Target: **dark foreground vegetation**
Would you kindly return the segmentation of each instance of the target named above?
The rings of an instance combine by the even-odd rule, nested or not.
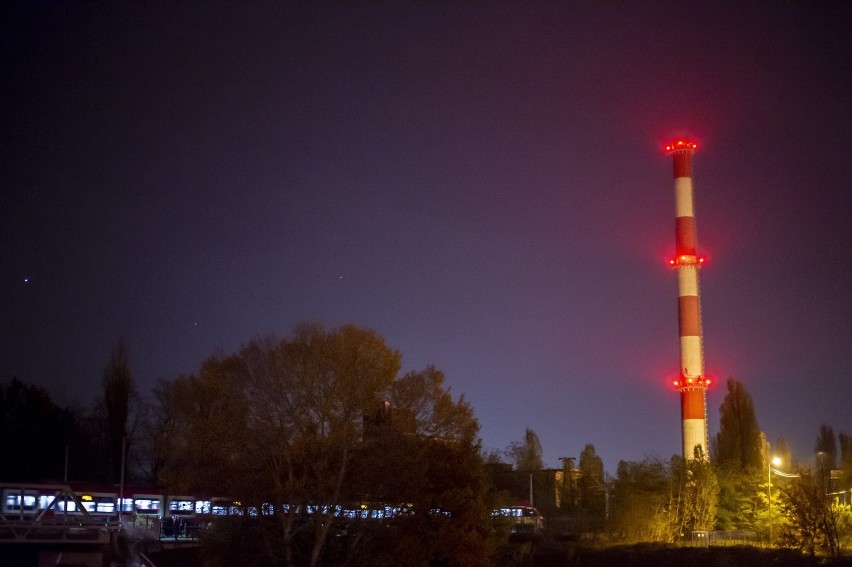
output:
[[[535,546],[528,544],[517,544],[507,548],[497,567],[527,566],[532,567],[713,567],[763,567],[769,565],[777,567],[852,567],[852,557],[831,559],[811,557],[790,549],[764,549],[748,546],[714,546],[703,548],[669,546],[658,544],[644,544],[603,548],[585,548],[546,539]],[[168,550],[149,556],[157,567],[205,567],[198,549],[192,550]]]
[[[657,544],[649,544],[599,549],[579,549],[573,559],[567,563],[536,563],[536,565],[562,565],[606,567],[665,567],[669,566],[712,567],[761,567],[769,565],[783,567],[835,566],[836,567],[852,565],[852,558],[842,558],[828,559],[806,556],[797,551],[788,549],[763,549],[746,546],[725,547],[715,546],[704,548],[661,546]]]

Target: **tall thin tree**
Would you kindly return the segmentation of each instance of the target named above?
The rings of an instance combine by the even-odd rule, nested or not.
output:
[[[507,451],[508,456],[511,457],[514,462],[516,470],[522,472],[531,472],[541,470],[543,467],[542,453],[543,454],[542,446],[538,437],[534,430],[526,427],[525,431],[524,440],[520,442],[512,442]]]
[[[121,338],[114,349],[103,373],[103,384],[104,405],[106,424],[106,439],[109,457],[109,480],[115,482],[119,480],[124,463],[122,459],[126,449],[125,443],[129,444],[127,428],[130,411],[131,398],[135,395],[135,388],[132,379],[129,366],[129,351],[125,340]]]
[[[817,465],[827,471],[836,468],[837,458],[837,440],[832,427],[824,423],[820,426],[814,449],[817,456]]]
[[[761,439],[761,434],[757,421],[753,402],[750,395],[742,383],[730,378],[727,382],[727,393],[720,408],[720,428],[715,440],[715,450],[713,455],[718,465],[734,470],[747,470],[756,471],[762,469],[762,459],[763,449]]]

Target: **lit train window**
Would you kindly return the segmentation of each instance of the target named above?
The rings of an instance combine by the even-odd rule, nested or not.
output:
[[[195,513],[200,514],[211,514],[211,501],[200,500],[195,502]]]
[[[63,512],[74,513],[78,513],[77,504],[72,500],[68,500],[61,498],[57,499],[55,507],[57,511]]]
[[[160,503],[159,499],[153,498],[136,498],[133,502],[134,509],[138,514],[147,515],[158,515],[160,511]]]
[[[114,513],[116,510],[116,503],[114,497],[96,497],[95,500],[94,513]]]
[[[131,512],[134,510],[134,504],[133,499],[128,497],[124,497],[123,499],[119,499],[119,507],[120,511],[124,513]]]
[[[13,512],[18,512],[22,510],[22,495],[19,493],[6,493],[6,496],[4,500],[4,507],[5,511]],[[36,495],[27,493],[23,495],[23,512],[34,512],[36,509]]]
[[[54,495],[39,495],[39,502],[38,506],[40,510],[44,510],[48,508],[52,504],[54,500]]]
[[[20,497],[13,494],[6,493],[3,504],[4,511],[13,511],[20,510]]]
[[[194,513],[194,500],[188,499],[173,499],[169,501],[169,509],[173,515],[190,515]]]
[[[90,513],[99,514],[104,513],[109,514],[115,512],[115,498],[111,495],[99,495],[83,494],[80,498],[86,511]]]

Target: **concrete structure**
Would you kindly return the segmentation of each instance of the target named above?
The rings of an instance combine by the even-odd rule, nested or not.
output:
[[[693,198],[692,157],[697,145],[689,140],[680,139],[666,145],[666,152],[672,156],[674,169],[676,256],[669,261],[678,274],[678,316],[680,347],[680,378],[673,383],[681,396],[681,409],[683,452],[684,459],[692,459],[698,455],[705,460],[709,458],[706,416],[706,391],[710,382],[705,375],[704,368],[699,283],[699,271],[704,259],[698,253]]]

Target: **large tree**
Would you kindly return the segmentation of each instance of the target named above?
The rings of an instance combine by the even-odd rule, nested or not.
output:
[[[715,440],[713,455],[715,462],[721,467],[736,470],[744,470],[757,471],[762,469],[762,459],[763,449],[761,439],[761,434],[757,421],[753,402],[750,395],[742,383],[730,378],[727,382],[727,393],[720,407],[720,428]]]
[[[727,382],[727,393],[720,407],[720,430],[713,440],[714,444],[712,455],[716,469],[719,488],[717,511],[717,527],[724,530],[745,529],[754,529],[761,500],[760,486],[765,480],[766,475],[764,462],[765,444],[763,435],[758,426],[753,401],[743,384],[730,378]]]
[[[345,478],[358,442],[362,439],[364,416],[373,411],[380,399],[380,394],[391,386],[400,366],[400,354],[387,346],[375,332],[348,326],[328,332],[318,325],[305,325],[296,329],[291,339],[279,341],[269,338],[250,342],[232,357],[211,359],[203,366],[199,376],[185,379],[186,386],[198,402],[189,406],[187,430],[191,438],[183,445],[194,458],[189,459],[199,489],[221,490],[249,503],[268,498],[277,503],[303,506],[339,503]],[[310,527],[313,544],[309,556],[301,560],[317,565],[328,536],[334,509],[328,507],[323,515],[314,514]],[[286,563],[294,562],[294,538],[297,527],[295,514],[286,514],[281,525]],[[210,451],[211,445],[218,445],[218,450]]]
[[[417,521],[429,521],[431,508],[452,509],[456,528],[483,506],[474,463],[478,463],[477,426],[470,406],[462,399],[455,403],[443,385],[443,374],[432,367],[397,379],[401,357],[374,332],[348,325],[329,332],[317,325],[302,325],[287,340],[268,337],[252,341],[231,356],[217,355],[205,362],[197,375],[181,377],[163,387],[160,397],[168,418],[161,418],[161,446],[165,448],[161,478],[177,490],[229,495],[245,503],[270,503],[304,511],[318,504],[329,505],[310,515],[278,514],[277,537],[261,537],[267,548],[250,550],[277,557],[284,562],[317,565],[325,553],[333,553],[335,564],[365,548],[356,525],[346,532],[353,537],[334,537],[331,551],[326,549],[331,528],[336,525],[335,505],[360,501],[412,502],[418,505]],[[421,553],[438,553],[437,547],[450,545],[453,539],[444,533]],[[236,539],[220,539],[220,551],[242,550]],[[342,541],[349,541],[347,551],[338,549]]]

